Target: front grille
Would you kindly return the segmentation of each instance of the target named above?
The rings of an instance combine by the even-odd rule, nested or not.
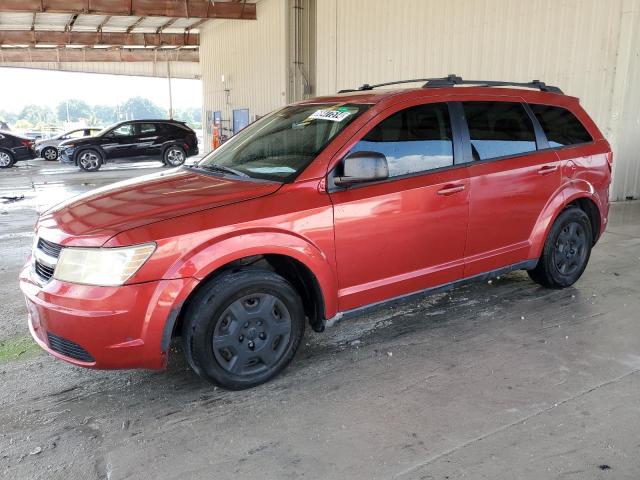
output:
[[[54,351],[65,356],[84,362],[95,362],[94,358],[81,346],[65,338],[55,335],[50,332],[47,332],[48,339],[50,348]]]
[[[54,271],[54,268],[52,268],[39,262],[36,259],[35,264],[35,271],[37,275],[41,278],[46,281],[50,280],[53,275]]]
[[[36,245],[34,269],[39,278],[45,282],[49,281],[52,277],[55,269],[55,260],[57,260],[62,250],[62,246],[48,241],[41,238],[39,238]],[[41,252],[40,259],[38,252]]]
[[[41,250],[46,254],[54,258],[58,258],[62,249],[62,246],[45,240],[41,238],[38,241],[37,248]]]

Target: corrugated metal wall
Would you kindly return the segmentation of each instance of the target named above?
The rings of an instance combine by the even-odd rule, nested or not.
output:
[[[640,85],[638,75],[638,40],[640,0],[539,0],[529,1],[497,0],[402,0],[322,0],[317,3],[317,93],[321,95],[362,84],[409,78],[438,76],[455,73],[467,78],[522,80],[540,79],[559,86],[568,94],[580,97],[582,103],[615,147],[616,161],[613,198],[622,199],[628,196],[640,197],[638,170],[640,146],[638,119],[640,90],[629,85]]]
[[[315,68],[310,65],[314,95],[322,95],[365,83],[443,75],[455,73],[467,78],[496,79],[519,81],[540,79],[559,86],[567,93],[578,97],[612,143],[615,153],[613,199],[640,196],[640,0],[309,0],[315,11]],[[215,22],[202,32],[201,56],[205,109],[222,109],[227,120],[233,108],[249,107],[251,114],[263,114],[286,103],[288,84],[287,32],[289,0],[259,0],[257,22]],[[225,99],[219,76],[228,75],[229,100]]]
[[[10,62],[0,63],[0,67],[5,67],[28,68],[34,69],[91,73],[159,77],[166,78],[167,74],[166,61],[160,61],[158,62],[41,62],[32,62],[28,63],[16,62]],[[200,64],[193,62],[171,62],[171,74],[173,78],[195,79],[200,78]]]
[[[625,35],[621,36],[620,56],[617,78],[619,86],[615,89],[623,93],[616,97],[612,111],[612,126],[614,150],[614,177],[613,192],[616,199],[635,198],[640,198],[640,9],[636,3],[635,8],[626,8],[623,14],[622,22],[628,26],[624,29]]]
[[[282,0],[261,0],[257,7],[257,21],[239,21],[229,20],[209,22],[201,31],[200,61],[202,70],[204,112],[222,110],[223,128],[231,128],[232,113],[234,109],[249,108],[251,120],[256,115],[263,115],[286,103],[287,95],[287,2]],[[205,131],[205,150],[211,143],[211,137]],[[220,80],[224,74],[225,84]]]

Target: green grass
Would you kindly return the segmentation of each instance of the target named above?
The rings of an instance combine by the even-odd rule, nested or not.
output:
[[[42,352],[42,350],[29,335],[23,336],[5,340],[0,340],[0,362],[6,362],[35,356]]]

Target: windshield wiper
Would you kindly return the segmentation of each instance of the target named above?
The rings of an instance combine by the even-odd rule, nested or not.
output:
[[[245,178],[252,178],[247,174],[229,167],[218,164],[208,164],[206,165],[195,165],[199,168],[233,174],[233,175]]]

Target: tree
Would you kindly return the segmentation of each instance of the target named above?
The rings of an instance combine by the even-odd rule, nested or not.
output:
[[[202,128],[202,109],[198,107],[187,107],[187,108],[175,110],[174,115],[174,119],[186,122],[192,129],[198,130]]]
[[[9,124],[11,124],[15,123],[18,119],[18,115],[12,112],[7,111],[3,110],[0,110],[0,121],[3,121]]]
[[[116,122],[119,120],[118,115],[118,111],[117,107],[113,106],[103,105],[94,105],[93,111],[92,124],[106,126]]]
[[[133,97],[126,101],[120,108],[121,114],[128,120],[146,119],[165,118],[168,116],[166,111],[149,100],[142,97]]]
[[[19,130],[29,130],[33,128],[33,124],[27,120],[23,119],[19,119],[21,120],[16,121],[14,125],[15,128]]]
[[[61,122],[69,121],[76,122],[82,120],[88,120],[92,113],[91,107],[84,101],[76,99],[69,99],[58,104],[57,109],[57,117]]]
[[[48,107],[36,105],[26,105],[18,116],[19,118],[28,121],[31,125],[40,124],[49,124],[55,122],[55,117],[52,110]]]

